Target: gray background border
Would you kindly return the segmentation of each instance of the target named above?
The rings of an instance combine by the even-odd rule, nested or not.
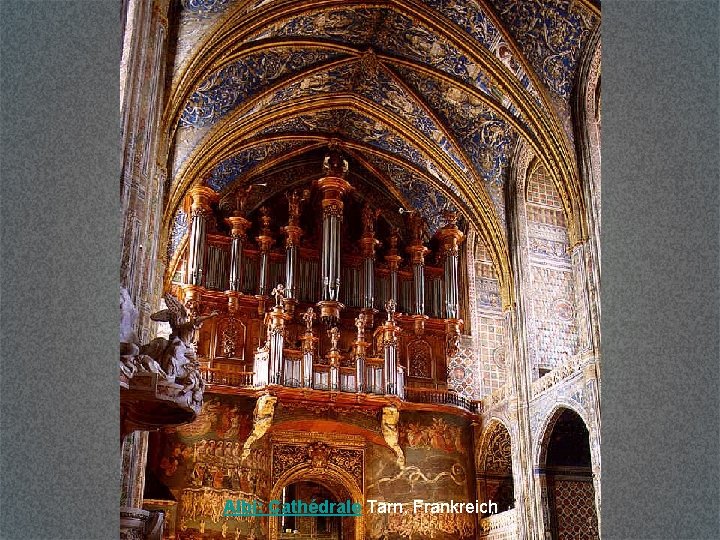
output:
[[[119,475],[118,392],[116,379],[120,169],[117,66],[120,58],[120,1],[11,2],[3,0],[0,14],[2,53],[0,57],[2,165],[0,272],[0,385],[0,538],[113,538],[118,536]],[[603,388],[603,538],[624,539],[718,538],[720,497],[718,318],[718,2],[637,2],[603,1]]]
[[[719,415],[718,314],[718,214],[720,207],[718,199],[718,57],[718,1],[655,2],[603,2],[602,235],[603,239],[602,342],[603,349],[602,412],[602,525],[605,538],[720,539]]]
[[[2,50],[0,58],[2,169],[0,272],[1,389],[0,394],[0,538],[35,539],[107,539],[119,536],[119,392],[117,380],[120,222],[119,190],[120,168],[119,68],[120,56],[120,1],[56,1],[14,2],[2,0],[0,15]]]

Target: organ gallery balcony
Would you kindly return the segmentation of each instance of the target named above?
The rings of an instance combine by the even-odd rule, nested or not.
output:
[[[418,212],[401,208],[405,203],[390,193],[359,190],[362,179],[347,182],[348,163],[331,148],[319,180],[281,192],[258,195],[262,202],[249,211],[249,193],[259,192],[252,185],[213,195],[206,189],[191,190],[182,210],[188,217],[169,263],[167,286],[182,298],[195,317],[218,311],[197,333],[194,342],[202,376],[210,392],[280,392],[300,395],[330,395],[343,401],[390,400],[434,407],[453,407],[476,412],[477,404],[460,396],[448,387],[448,363],[456,355],[467,309],[459,260],[463,234],[453,211],[432,217],[432,229]]]

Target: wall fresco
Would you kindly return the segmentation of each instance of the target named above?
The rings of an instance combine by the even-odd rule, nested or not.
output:
[[[180,126],[206,126],[214,123],[235,107],[269,86],[282,77],[286,77],[299,72],[313,65],[339,57],[338,52],[309,48],[303,49],[278,47],[273,49],[251,54],[241,60],[223,67],[202,83],[190,97],[184,108],[180,121]]]
[[[194,422],[163,432],[161,450],[153,466],[156,476],[167,486],[178,501],[178,508],[175,529],[178,539],[205,538],[265,538],[267,523],[257,518],[222,517],[224,502],[228,499],[257,499],[266,501],[270,490],[270,455],[268,443],[264,439],[255,444],[247,460],[241,458],[244,443],[252,429],[253,399],[213,396],[206,399],[200,414]]]
[[[575,70],[580,53],[591,31],[599,22],[599,18],[593,14],[580,2],[565,0],[540,1],[536,0],[522,0],[515,2],[506,2],[498,0],[491,0],[499,16],[520,46],[524,54],[543,79],[548,88],[560,96],[567,99],[572,91]]]
[[[457,514],[418,512],[412,513],[412,500],[421,499],[429,502],[454,501],[475,501],[473,466],[472,459],[469,455],[470,441],[469,421],[449,415],[405,411],[400,414],[399,443],[405,455],[405,466],[401,468],[397,465],[394,453],[386,447],[370,444],[366,452],[366,498],[381,501],[410,503],[402,514],[368,514],[366,538],[374,540],[426,539],[451,540],[474,538],[476,520],[474,515],[462,513]]]

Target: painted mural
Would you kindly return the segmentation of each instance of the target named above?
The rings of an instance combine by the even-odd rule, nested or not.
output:
[[[163,437],[164,445],[155,469],[156,476],[166,485],[177,500],[177,515],[174,528],[177,540],[188,540],[198,538],[265,538],[267,524],[263,519],[240,517],[225,518],[222,514],[226,499],[255,499],[266,500],[270,489],[270,451],[265,440],[256,443],[247,460],[241,460],[243,444],[252,430],[253,399],[213,396],[205,401],[201,413],[194,422],[165,432]]]
[[[429,234],[433,234],[443,225],[441,216],[443,211],[457,211],[454,205],[441,193],[437,191],[406,168],[392,162],[387,161],[376,155],[366,155],[366,159],[386,176],[394,181],[402,194],[410,203],[413,208],[419,211],[427,223]],[[439,181],[452,189],[453,185],[449,182],[445,182]]]
[[[338,406],[329,407],[325,404],[306,404],[294,402],[280,402],[275,409],[274,424],[279,425],[287,421],[301,421],[324,420],[353,425],[374,433],[380,433],[380,427],[379,414],[376,410],[351,407],[346,408]]]
[[[472,0],[425,0],[426,4],[440,12],[459,26],[498,58],[528,91],[537,98],[537,93],[522,65],[516,60],[503,36],[481,6],[479,2]]]
[[[521,0],[514,2],[507,2],[500,0],[491,0],[500,18],[510,30],[536,71],[541,74],[547,87],[558,95],[566,99],[570,96],[574,78],[574,74],[580,52],[591,31],[599,22],[599,18],[581,3],[570,0],[539,1],[535,0]]]
[[[183,111],[180,121],[180,126],[205,126],[215,122],[235,107],[281,78],[298,72],[312,65],[330,60],[339,56],[338,52],[307,48],[309,49],[285,48],[279,47],[249,55],[241,60],[223,67],[206,80],[190,97]]]
[[[297,149],[307,144],[302,141],[298,141],[282,140],[283,141],[269,141],[261,143],[246,149],[231,157],[223,161],[214,167],[210,175],[206,180],[206,184],[210,187],[219,192],[243,174],[267,160]]]
[[[454,86],[434,78],[420,76],[415,71],[405,68],[397,68],[398,73],[407,81],[416,92],[423,97],[455,135],[468,153],[477,171],[485,182],[501,185],[504,181],[504,171],[508,164],[509,151],[517,137],[513,130],[478,98],[469,93],[463,92]]]
[[[402,412],[399,427],[399,444],[405,456],[405,465],[399,466],[393,452],[388,447],[371,444],[366,452],[366,498],[381,501],[408,503],[406,511],[399,513],[373,513],[368,515],[366,537],[373,540],[422,540],[426,539],[453,540],[474,538],[476,515],[463,513],[431,513],[423,509],[412,513],[412,500],[421,499],[429,502],[456,501],[475,501],[473,466],[470,449],[470,423],[456,416],[416,412]]]

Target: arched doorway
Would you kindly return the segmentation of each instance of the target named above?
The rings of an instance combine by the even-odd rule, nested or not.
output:
[[[487,429],[483,438],[478,466],[478,501],[491,501],[497,504],[498,511],[502,512],[515,507],[514,485],[513,478],[510,435],[504,425],[498,421],[494,421]]]
[[[353,503],[365,504],[361,490],[350,475],[333,464],[326,464],[324,468],[301,465],[286,472],[277,481],[271,490],[270,500],[284,500],[301,499],[308,502],[307,496],[314,496],[319,503],[326,499],[332,502],[341,502],[349,500]],[[364,517],[329,517],[324,519],[312,518],[283,522],[281,517],[269,517],[269,540],[281,540],[285,538],[296,540],[314,538],[326,540],[362,540],[364,536]],[[300,534],[305,529],[314,530],[315,534]],[[286,533],[287,529],[294,526],[290,532]],[[293,531],[298,530],[297,535]]]
[[[584,421],[575,411],[565,408],[560,408],[552,415],[541,444],[540,465],[541,483],[544,487],[543,496],[547,517],[545,527],[546,532],[550,532],[552,538],[559,540],[594,540],[599,538],[592,472],[589,433]]]
[[[343,518],[336,516],[318,516],[314,517],[294,516],[284,516],[280,518],[279,533],[279,540],[295,540],[309,538],[325,540],[341,540],[349,535],[343,533]],[[313,501],[320,503],[326,500],[336,503],[342,502],[333,492],[323,485],[316,482],[301,481],[290,484],[283,489],[281,499],[283,503],[295,500],[309,502]]]

